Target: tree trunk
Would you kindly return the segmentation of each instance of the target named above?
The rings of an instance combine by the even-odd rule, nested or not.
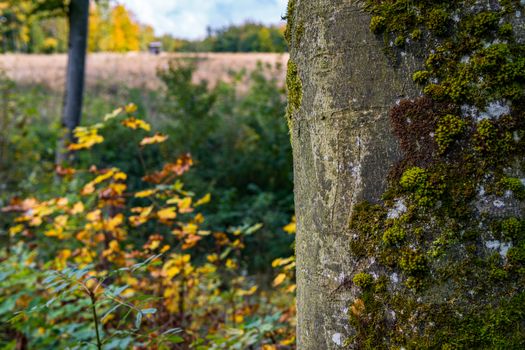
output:
[[[354,259],[349,252],[349,223],[353,206],[365,198],[376,203],[386,188],[386,176],[390,166],[401,157],[398,143],[392,134],[388,119],[388,110],[396,100],[413,95],[415,91],[411,78],[416,63],[408,58],[400,68],[394,69],[382,51],[383,43],[368,30],[369,16],[354,2],[326,0],[300,0],[297,4],[293,22],[296,27],[304,26],[304,34],[294,36],[291,58],[297,65],[302,84],[302,105],[292,116],[292,137],[295,179],[295,201],[298,224],[296,247],[297,263],[298,349],[305,350],[335,349],[341,347],[348,336],[348,309],[355,295],[346,287],[357,268]]]
[[[347,0],[291,0],[289,4],[287,37],[292,48],[287,79],[289,98],[288,114],[293,148],[297,229],[296,246],[297,268],[298,350],[338,349],[348,345],[354,349],[410,348],[412,339],[423,339],[431,326],[439,322],[431,318],[413,326],[421,338],[407,336],[409,320],[404,323],[400,314],[422,315],[429,304],[417,304],[422,300],[447,299],[441,290],[447,281],[418,294],[403,286],[398,280],[414,281],[408,276],[417,269],[409,270],[401,263],[390,265],[383,262],[390,254],[383,254],[381,264],[375,253],[383,247],[381,231],[378,246],[359,254],[351,249],[352,242],[367,234],[354,229],[352,222],[359,204],[370,203],[369,215],[376,204],[384,206],[382,197],[390,185],[388,178],[392,168],[407,157],[389,116],[389,111],[403,100],[419,97],[422,89],[413,82],[413,74],[423,66],[425,56],[422,44],[398,50],[390,43],[391,51],[385,50],[385,37],[371,33],[371,15],[362,6],[365,1]],[[386,290],[393,291],[383,305],[380,298],[365,291],[369,283],[361,282],[355,276],[364,271],[377,286],[383,275],[388,279]],[[393,307],[394,296],[407,296],[406,305]],[[518,218],[522,216],[523,206],[513,202],[510,206]],[[482,250],[488,241],[477,237],[472,245]],[[508,290],[516,291],[516,286],[524,284],[522,279],[508,284]],[[416,244],[407,244],[397,251],[421,248]],[[422,340],[414,348],[432,348],[432,339],[425,347]],[[399,327],[401,336],[397,339],[392,335]],[[501,301],[495,294],[482,294],[490,300],[491,296]],[[409,308],[408,304],[417,306],[417,312]],[[439,349],[448,339],[442,340]],[[449,164],[442,159],[440,164]]]
[[[68,10],[69,30],[69,37],[68,60],[65,91],[64,108],[62,119],[62,126],[68,132],[61,141],[57,151],[57,164],[62,164],[67,158],[67,144],[73,140],[73,130],[80,124],[82,109],[85,74],[85,68],[87,44],[89,12],[89,0],[71,0]]]

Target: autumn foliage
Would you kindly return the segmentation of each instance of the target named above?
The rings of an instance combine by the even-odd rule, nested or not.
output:
[[[116,167],[91,165],[87,168],[76,168],[75,162],[57,167],[57,196],[35,194],[32,198],[13,198],[1,213],[11,217],[8,249],[0,255],[0,319],[6,326],[0,327],[0,341],[5,337],[11,345],[42,349],[85,348],[122,349],[294,349],[295,306],[294,257],[274,260],[275,277],[269,283],[248,274],[241,256],[247,237],[256,234],[261,225],[233,227],[229,230],[214,231],[202,228],[206,219],[199,209],[214,199],[207,193],[196,195],[184,187],[180,178],[194,166],[191,155],[183,154],[153,168],[144,168],[139,178],[133,178]],[[128,105],[108,114],[101,123],[79,128],[75,131],[76,142],[68,146],[71,153],[84,152],[88,158],[91,151],[104,142],[104,136],[119,127],[131,133],[139,133],[141,141],[128,147],[139,159],[146,148],[163,146],[168,136],[152,131],[150,124],[138,116],[136,106]],[[293,222],[283,229],[291,235],[296,229]]]

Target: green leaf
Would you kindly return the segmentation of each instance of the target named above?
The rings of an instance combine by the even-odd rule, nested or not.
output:
[[[117,304],[114,306],[109,310],[102,316],[101,320],[104,320],[106,318],[115,311],[121,306],[122,306],[121,304]]]
[[[232,250],[232,249],[233,248],[230,247],[226,248],[224,252],[220,255],[220,260],[222,260],[226,258]]]
[[[171,335],[164,338],[169,342],[175,344],[183,343],[185,339],[180,336],[175,335]]]
[[[141,310],[141,313],[145,315],[149,314],[153,314],[157,312],[157,309],[155,308],[147,308],[149,309],[145,309]]]
[[[162,335],[165,335],[178,333],[182,332],[182,329],[180,328],[172,328],[170,329],[169,329],[162,333]]]
[[[92,267],[92,266],[89,265],[84,268],[80,270],[75,273],[75,277],[78,281],[79,280],[87,274]]]
[[[56,297],[53,298],[46,302],[45,306],[48,307],[56,300]]]
[[[58,293],[65,289],[69,286],[69,282],[66,282],[62,284],[55,288],[54,287],[54,292],[57,293]]]
[[[262,222],[257,224],[250,227],[245,231],[245,235],[250,235],[261,229],[263,226]]]
[[[42,282],[44,284],[49,284],[55,280],[58,276],[55,274],[49,274],[49,276],[45,278]]]
[[[142,312],[138,312],[136,316],[135,323],[135,328],[139,329],[141,325],[143,316]]]
[[[111,294],[118,297],[123,292],[130,287],[128,286],[130,285],[126,285],[115,289],[114,291],[110,291],[110,295]]]

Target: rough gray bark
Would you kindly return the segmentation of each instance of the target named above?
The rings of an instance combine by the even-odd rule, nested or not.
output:
[[[348,308],[355,296],[350,288],[344,288],[359,267],[349,251],[349,222],[354,204],[364,200],[376,203],[386,187],[386,177],[390,166],[401,157],[397,141],[392,134],[388,118],[388,110],[400,98],[417,95],[417,90],[410,78],[418,65],[417,59],[407,53],[396,69],[383,52],[384,43],[369,31],[370,19],[357,0],[298,0],[290,18],[292,38],[291,60],[296,63],[302,84],[302,104],[291,115],[295,181],[295,201],[298,226],[296,248],[297,263],[298,349],[305,350],[339,349],[352,331],[348,325]]]
[[[85,74],[85,66],[87,46],[89,11],[89,0],[71,0],[68,10],[69,30],[69,38],[68,59],[64,105],[64,109],[62,119],[62,125],[67,131],[66,137],[62,140],[57,152],[57,164],[62,164],[67,155],[64,145],[72,140],[72,131],[80,124],[82,109]]]

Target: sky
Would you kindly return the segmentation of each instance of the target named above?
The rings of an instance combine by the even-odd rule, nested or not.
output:
[[[277,24],[281,22],[281,18],[285,13],[287,0],[119,0],[118,2],[124,5],[133,12],[139,22],[153,26],[157,34],[171,34],[179,38],[196,39],[206,37],[206,27],[218,28],[232,24],[240,24],[249,20],[269,24]]]

